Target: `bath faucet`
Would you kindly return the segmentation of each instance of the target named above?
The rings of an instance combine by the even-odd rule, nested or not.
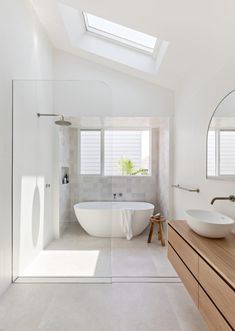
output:
[[[123,193],[113,193],[113,199],[120,198],[123,196]]]
[[[230,195],[227,197],[216,197],[212,199],[211,204],[213,205],[216,200],[228,200],[232,202],[235,202],[235,196],[234,195]]]

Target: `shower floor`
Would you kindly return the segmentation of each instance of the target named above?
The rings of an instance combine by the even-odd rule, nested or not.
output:
[[[122,238],[98,238],[90,236],[81,228],[79,224],[75,223],[68,223],[65,230],[60,239],[52,241],[23,272],[19,277],[72,277],[95,278],[103,279],[110,278],[115,281],[126,281],[127,277],[131,282],[136,279],[146,281],[152,281],[157,278],[161,280],[165,279],[172,280],[177,279],[177,275],[167,259],[167,251],[166,247],[162,247],[155,236],[151,244],[147,244],[148,231],[144,232],[143,234],[128,241]]]

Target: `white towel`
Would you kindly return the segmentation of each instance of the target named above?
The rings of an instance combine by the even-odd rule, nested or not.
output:
[[[132,222],[134,211],[132,210],[126,209],[122,209],[121,212],[121,226],[122,230],[125,235],[127,240],[128,240],[132,239],[133,235],[132,230]]]

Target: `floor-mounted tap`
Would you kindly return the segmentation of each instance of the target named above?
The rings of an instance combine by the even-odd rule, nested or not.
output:
[[[216,200],[228,200],[232,202],[235,202],[235,196],[234,195],[230,195],[227,197],[216,197],[212,199],[211,204],[213,205]]]

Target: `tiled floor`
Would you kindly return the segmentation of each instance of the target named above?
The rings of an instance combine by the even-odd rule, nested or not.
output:
[[[177,275],[166,258],[166,248],[160,246],[156,238],[151,244],[147,244],[147,232],[130,241],[117,238],[110,239],[89,237],[77,223],[70,224],[61,239],[52,242],[42,254],[25,271],[25,276],[49,276],[108,277],[112,277],[113,283],[101,284],[80,284],[76,283],[58,284],[47,283],[35,284],[13,284],[9,289],[0,299],[0,331],[124,331],[208,331],[197,309],[182,284],[178,282]]]
[[[176,277],[177,275],[169,262],[167,258],[167,247],[162,247],[156,238],[156,236],[151,244],[147,244],[147,237],[148,233],[146,231],[145,233],[129,241],[121,238],[113,238],[111,242],[112,276],[117,277]]]
[[[50,243],[48,247],[38,255],[38,256],[28,268],[22,272],[20,276],[43,277],[41,276],[54,277],[58,276],[67,277],[71,276],[74,277],[111,277],[111,242],[110,238],[98,238],[90,236],[82,229],[78,223],[68,223],[68,224],[61,238]]]
[[[70,223],[61,238],[52,242],[33,262],[20,276],[29,276],[40,277],[45,276],[50,277],[65,276],[80,277],[177,277],[176,273],[168,261],[166,255],[166,247],[162,247],[155,237],[151,244],[147,244],[147,231],[141,235],[129,241],[123,238],[98,238],[90,236],[84,231],[83,231],[78,223]]]
[[[9,289],[0,299],[0,331],[34,331],[38,330],[45,331],[159,331],[208,331],[208,330],[199,313],[187,293],[182,284],[131,284],[14,284]]]

